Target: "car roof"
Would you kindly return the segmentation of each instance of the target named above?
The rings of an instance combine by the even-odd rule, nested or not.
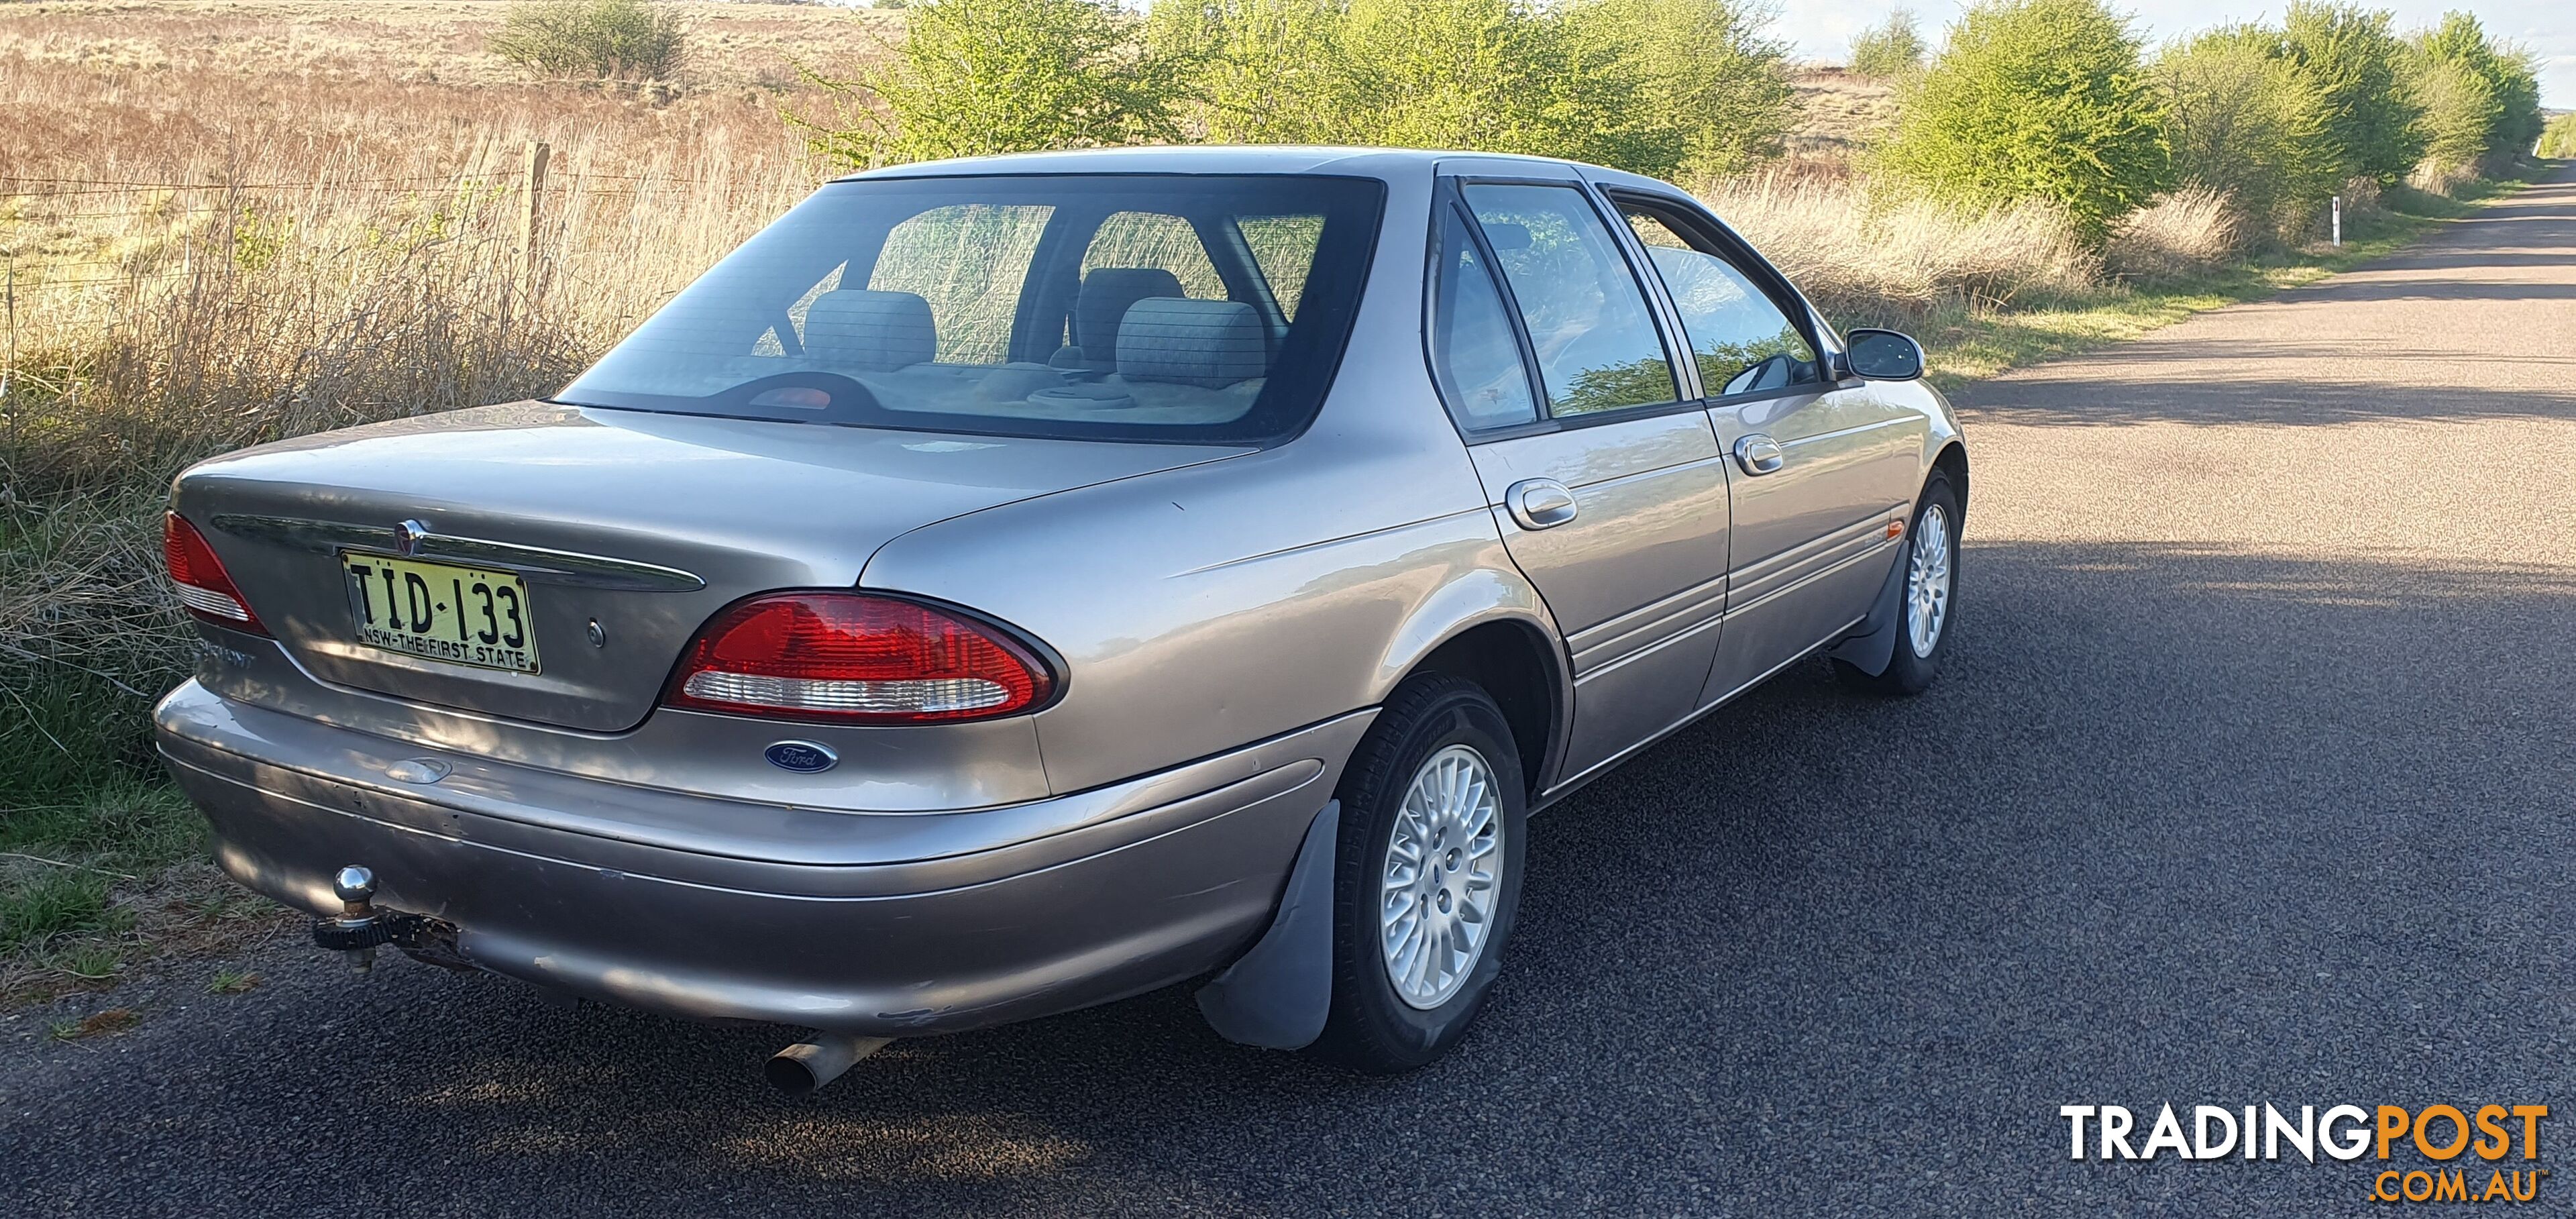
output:
[[[1099,173],[1229,174],[1238,173],[1315,173],[1393,178],[1430,172],[1442,162],[1470,160],[1492,166],[1513,163],[1574,169],[1597,181],[1622,180],[1640,184],[1652,181],[1622,172],[1556,158],[1468,151],[1284,145],[1174,145],[1136,146],[1007,154],[905,164],[848,175],[835,181],[1002,174]]]

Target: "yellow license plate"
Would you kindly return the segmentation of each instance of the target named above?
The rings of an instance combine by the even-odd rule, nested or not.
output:
[[[514,575],[462,566],[358,553],[341,554],[358,641],[372,646],[443,661],[535,674],[540,670],[526,584]]]

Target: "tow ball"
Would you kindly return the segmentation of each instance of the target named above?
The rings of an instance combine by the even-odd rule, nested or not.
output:
[[[452,967],[466,967],[466,962],[456,949],[456,929],[441,920],[397,910],[379,910],[371,904],[378,885],[370,868],[354,864],[341,868],[334,876],[334,892],[342,903],[340,915],[315,920],[311,936],[318,947],[342,953],[355,972],[363,975],[372,971],[378,946],[393,944],[415,958]]]

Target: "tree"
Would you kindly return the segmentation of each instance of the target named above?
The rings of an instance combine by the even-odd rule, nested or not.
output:
[[[1863,76],[1884,80],[1908,77],[1921,68],[1928,49],[1919,32],[1916,15],[1908,8],[1900,7],[1891,11],[1881,23],[1863,30],[1852,38],[1849,65],[1852,71]]]
[[[1606,75],[1622,78],[1625,87],[1609,92],[1624,108],[1613,118],[1592,121],[1595,130],[1621,125],[1621,133],[1590,159],[1658,177],[1705,180],[1740,172],[1779,155],[1797,114],[1797,96],[1788,78],[1788,47],[1764,35],[1757,12],[1737,0],[1590,0],[1564,9],[1569,39],[1606,44],[1607,54],[1594,57],[1593,79]]]
[[[1198,135],[1221,143],[1322,143],[1347,138],[1343,53],[1339,45],[1342,10],[1336,0],[1163,0],[1152,7],[1148,23],[1149,51],[1185,67]]]
[[[2404,78],[2405,48],[2390,31],[2390,15],[2384,11],[2367,11],[2351,4],[2293,0],[2285,18],[2282,43],[2286,57],[2303,72],[2324,103],[2327,125],[2324,137],[2344,175],[2371,178],[2384,186],[2398,183],[2415,165],[2423,153],[2422,134],[2416,122],[2421,111]]]
[[[2528,53],[2495,44],[2474,16],[2454,10],[2437,28],[2419,34],[2411,41],[2410,87],[2422,111],[2417,124],[2425,162],[2439,175],[2458,172],[2499,171],[2530,149],[2540,130],[2536,75]]]
[[[1151,53],[1134,18],[1099,0],[925,0],[906,10],[906,38],[890,60],[848,81],[815,78],[838,96],[834,122],[798,119],[816,153],[857,167],[951,157],[1178,139],[1176,111],[1184,66],[1172,57]]]
[[[2280,51],[2279,32],[2252,26],[2224,27],[2168,48],[2156,61],[2154,76],[2167,105],[2167,135],[2176,177],[2228,193],[2246,214],[2283,237],[2310,226],[2341,180],[2339,163],[2322,141],[2327,122],[2322,99]]]
[[[1514,0],[1349,0],[1343,30],[1342,127],[1358,142],[1508,152],[1555,151],[1558,124],[1548,116],[1569,68],[1541,13]],[[1594,95],[1625,91],[1626,82],[1610,81]],[[1621,98],[1604,98],[1614,108]]]
[[[1717,175],[1777,154],[1796,109],[1783,46],[1761,36],[1758,17],[1738,0],[1570,0],[1545,5],[1514,0],[1162,0],[1148,23],[1152,51],[1189,66],[1190,125],[1214,140],[1255,142],[1321,142],[1466,149],[1566,156],[1665,177]]]
[[[2553,159],[2576,158],[2576,112],[2563,112],[2548,119],[2537,145],[2537,155]]]
[[[2139,44],[2126,25],[2099,0],[1982,0],[1953,27],[1946,47],[1906,94],[1893,137],[1877,158],[1883,170],[1937,198],[1981,207],[2039,198],[2062,205],[2086,240],[2099,243],[2113,221],[2145,203],[2170,182],[2164,107],[2140,63]]]

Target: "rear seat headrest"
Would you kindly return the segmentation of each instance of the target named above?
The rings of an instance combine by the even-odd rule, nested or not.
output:
[[[1253,306],[1243,302],[1156,297],[1137,301],[1126,314],[1119,331],[1117,372],[1130,379],[1172,382],[1215,388],[1266,375],[1266,335]]]
[[[923,296],[906,292],[870,290],[834,290],[815,297],[808,310],[803,331],[804,353],[811,359],[873,371],[889,371],[934,360],[937,346],[935,323],[929,306]]]
[[[1087,272],[1081,280],[1072,317],[1072,343],[1082,349],[1088,364],[1105,368],[1116,358],[1121,321],[1137,301],[1153,297],[1181,297],[1185,294],[1174,272],[1160,268],[1099,267]]]

